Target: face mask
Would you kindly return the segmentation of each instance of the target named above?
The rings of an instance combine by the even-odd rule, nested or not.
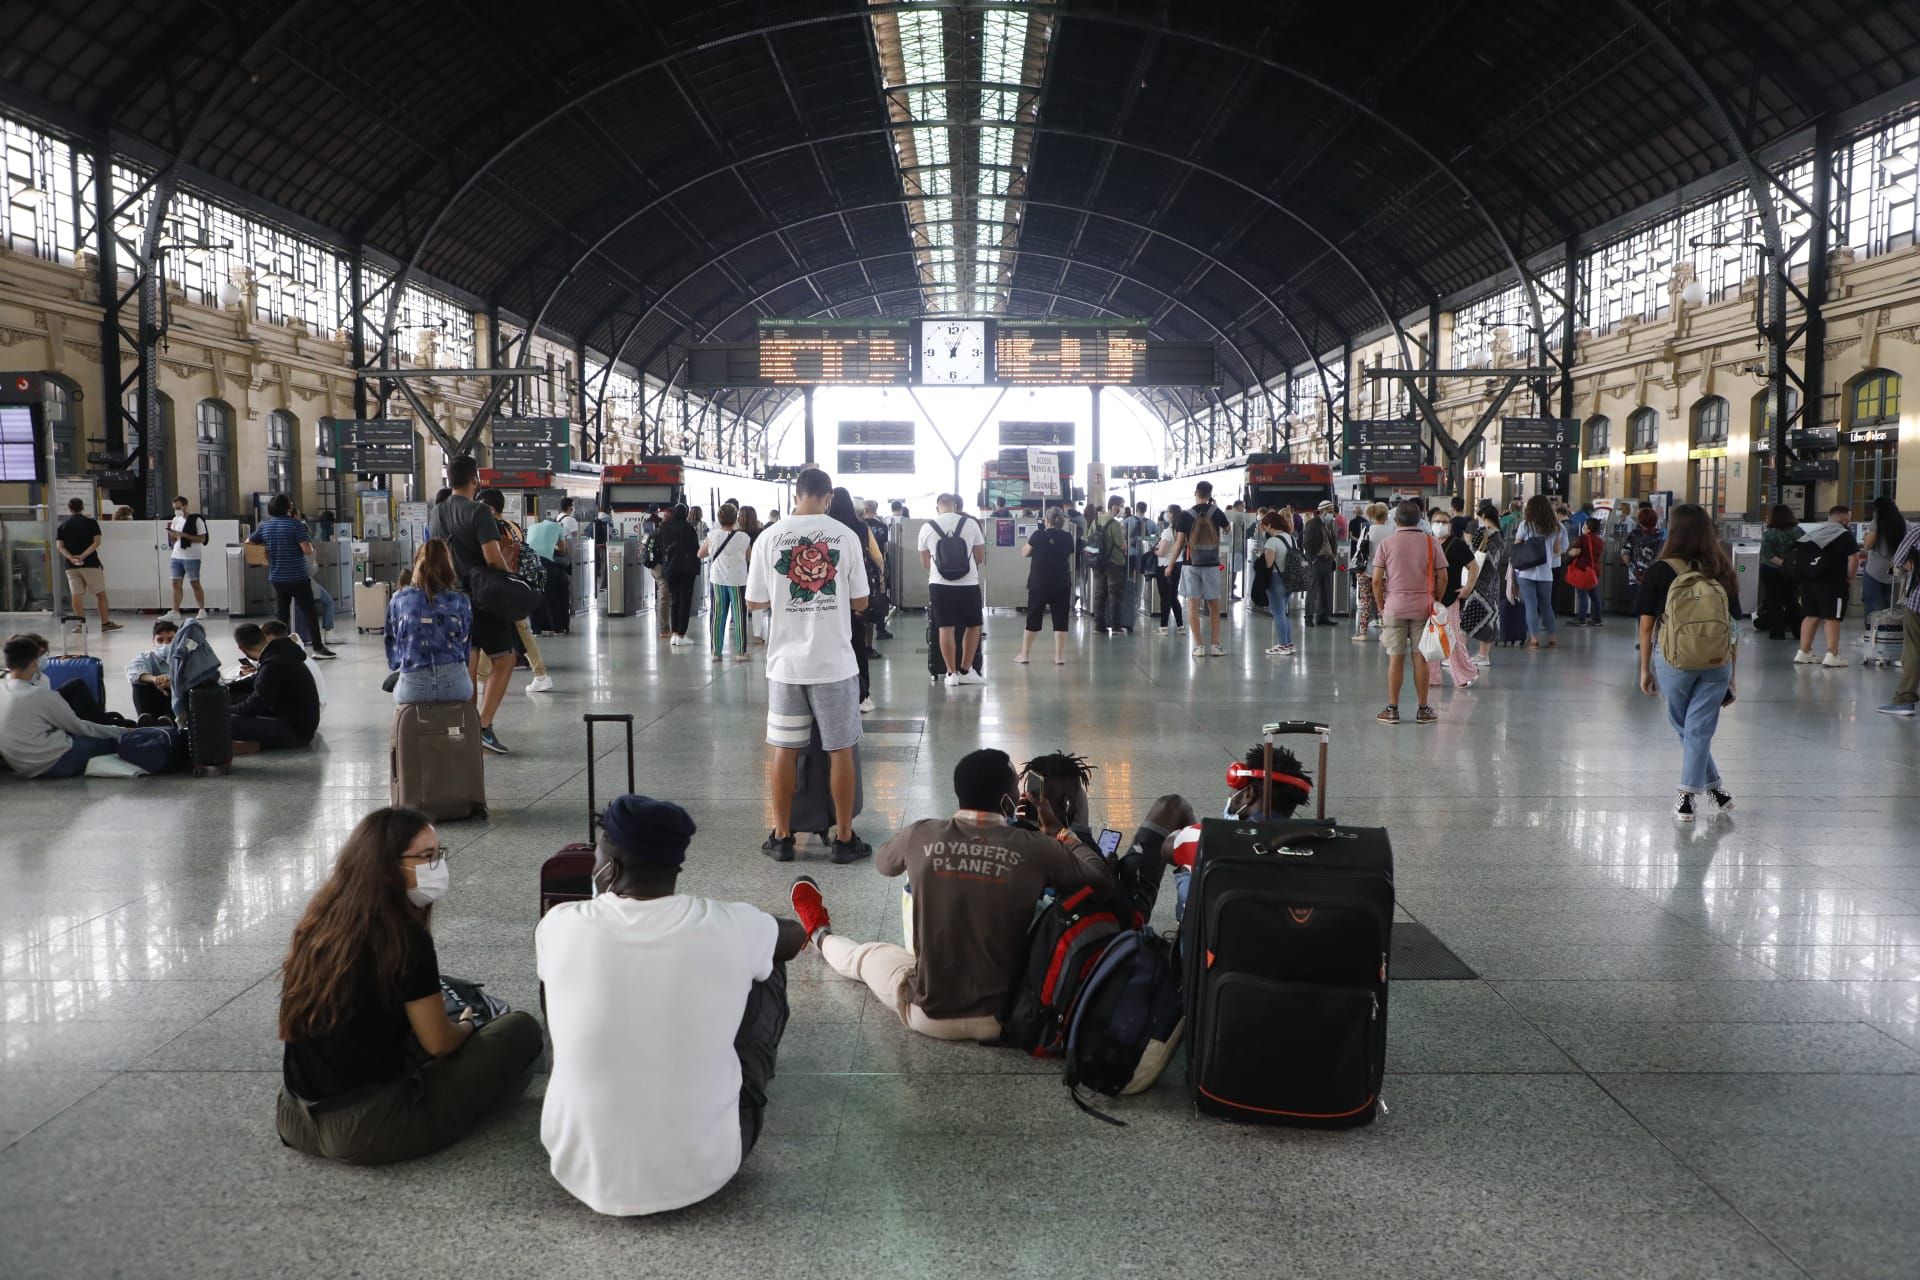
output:
[[[416,886],[407,890],[407,897],[412,904],[418,907],[425,907],[443,898],[450,887],[450,870],[443,861],[437,865],[422,865],[415,868]]]

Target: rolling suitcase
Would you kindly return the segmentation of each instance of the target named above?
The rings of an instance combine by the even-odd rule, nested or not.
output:
[[[231,708],[227,687],[215,681],[209,681],[190,690],[187,696],[187,729],[190,765],[193,776],[199,778],[211,773],[227,774],[233,759]]]
[[[355,583],[353,593],[354,612],[356,633],[377,632],[384,633],[392,591],[391,583],[364,581]]]
[[[390,745],[390,794],[392,805],[420,810],[437,822],[488,817],[479,713],[471,701],[407,704],[397,707]]]
[[[1904,610],[1899,607],[1872,612],[1867,619],[1867,630],[1863,640],[1865,649],[1864,666],[1890,667],[1901,659],[1904,641]]]
[[[1268,746],[1276,734],[1315,734],[1321,741],[1318,818],[1264,823],[1214,819],[1204,820],[1181,937],[1189,1046],[1189,1084],[1200,1112],[1249,1122],[1333,1128],[1369,1123],[1377,1114],[1384,1071],[1388,1005],[1388,962],[1393,911],[1392,853],[1385,830],[1341,826],[1325,818],[1326,726],[1294,721],[1265,727]]]
[[[1502,646],[1522,645],[1527,638],[1526,614],[1524,605],[1510,601],[1502,591],[1499,601],[1498,644]]]
[[[633,792],[635,785],[632,714],[587,714],[583,716],[587,737],[588,838],[586,842],[569,843],[543,862],[539,874],[540,914],[544,915],[552,906],[565,902],[587,900],[593,896],[591,878],[594,862],[597,827],[599,820],[596,790],[596,766],[593,725],[598,722],[614,722],[624,724],[626,732],[627,790]]]
[[[929,611],[926,635],[927,636],[928,668],[931,680],[938,681],[944,678],[947,673],[945,662],[939,646],[938,630]],[[983,674],[985,633],[984,628],[976,651],[973,671],[977,674]]]
[[[49,656],[41,662],[41,668],[49,687],[56,691],[71,683],[80,683],[103,710],[107,706],[102,661],[87,654],[86,632],[83,625],[80,631],[80,654],[74,654],[63,645],[63,654],[58,657]]]
[[[824,844],[830,842],[836,821],[830,783],[830,757],[821,745],[818,724],[811,726],[809,743],[799,754],[796,767],[796,783],[790,811],[790,829],[794,832],[814,832]],[[852,816],[857,817],[863,809],[863,789],[859,759],[859,746],[852,747],[855,773],[855,786]]]

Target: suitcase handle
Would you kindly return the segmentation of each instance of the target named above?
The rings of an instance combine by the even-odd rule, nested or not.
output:
[[[1263,725],[1263,739],[1265,748],[1262,811],[1271,818],[1271,803],[1273,762],[1272,757],[1273,740],[1275,736],[1314,735],[1318,737],[1318,760],[1315,792],[1317,821],[1326,821],[1326,778],[1330,729],[1327,725],[1309,721],[1286,721]]]
[[[587,713],[582,716],[586,728],[588,755],[587,783],[588,815],[587,845],[595,845],[599,814],[596,793],[596,774],[597,756],[594,746],[594,724],[606,722],[623,723],[625,728],[627,766],[627,791],[630,795],[635,789],[635,760],[633,742],[633,715],[629,713]]]

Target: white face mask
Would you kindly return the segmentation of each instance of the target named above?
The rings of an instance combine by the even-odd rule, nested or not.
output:
[[[1431,526],[1431,530],[1435,537],[1445,537],[1451,534],[1451,525],[1449,521],[1443,520],[1435,520]]]
[[[409,901],[417,907],[425,907],[443,898],[450,887],[450,872],[446,863],[442,861],[436,865],[421,865],[415,868],[416,885],[406,891]]]

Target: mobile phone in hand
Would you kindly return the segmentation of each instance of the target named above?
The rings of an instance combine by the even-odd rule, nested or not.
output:
[[[1721,705],[1723,708],[1732,705],[1736,700],[1736,692],[1730,687],[1725,696]]]

